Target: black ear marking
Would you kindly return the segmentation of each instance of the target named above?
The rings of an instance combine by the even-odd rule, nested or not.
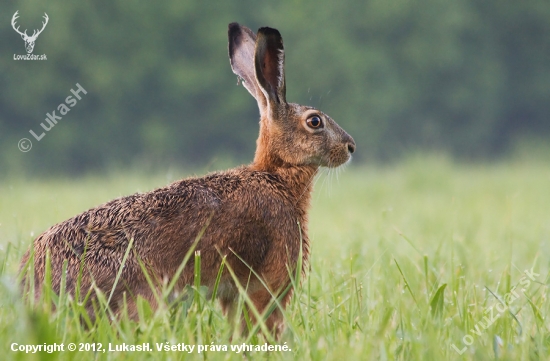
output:
[[[237,50],[242,47],[246,52],[246,44],[242,44],[250,40],[252,41],[252,50],[256,40],[256,36],[253,31],[248,28],[240,25],[235,22],[229,24],[228,28],[229,48],[229,56],[232,61]],[[252,58],[254,53],[252,51]]]

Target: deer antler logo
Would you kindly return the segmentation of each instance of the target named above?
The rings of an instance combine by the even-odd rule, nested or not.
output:
[[[32,53],[34,48],[35,42],[38,36],[43,31],[47,24],[49,19],[47,14],[45,13],[44,17],[45,21],[43,23],[42,29],[38,30],[34,30],[32,36],[28,36],[26,33],[27,29],[23,32],[19,31],[19,25],[16,29],[16,21],[19,16],[17,10],[16,13],[13,15],[11,23],[13,28],[17,33],[21,35],[22,38],[25,42],[25,47],[28,54]]]

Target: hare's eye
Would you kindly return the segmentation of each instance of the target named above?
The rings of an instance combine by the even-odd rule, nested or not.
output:
[[[323,127],[323,123],[320,117],[318,116],[313,116],[309,118],[308,118],[306,122],[309,127],[315,129],[321,128]]]

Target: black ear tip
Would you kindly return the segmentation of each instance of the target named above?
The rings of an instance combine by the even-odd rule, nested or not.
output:
[[[240,33],[240,26],[238,23],[234,22],[228,25],[228,34],[230,38],[233,38],[236,34]]]
[[[241,25],[236,22],[228,24],[228,35],[230,56],[232,55],[235,48],[240,47],[242,43],[246,43],[250,42],[250,43],[254,44],[256,40],[256,34],[251,30],[245,26]]]
[[[233,55],[234,51],[234,47],[239,45],[241,41],[241,27],[238,23],[234,22],[228,25],[228,30],[229,50],[229,54],[230,58]]]
[[[274,36],[281,37],[281,36],[280,32],[276,29],[268,27],[263,27],[258,30],[258,34],[262,34],[266,36]]]

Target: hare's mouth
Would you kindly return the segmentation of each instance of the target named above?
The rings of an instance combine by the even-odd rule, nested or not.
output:
[[[346,144],[345,147],[340,147],[330,152],[329,156],[321,162],[321,165],[330,168],[335,168],[350,162],[352,158],[352,154],[355,149],[355,144]]]

